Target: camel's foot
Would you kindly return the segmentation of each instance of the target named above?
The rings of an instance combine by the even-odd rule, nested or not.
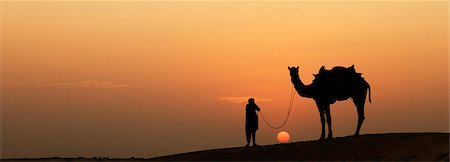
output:
[[[354,136],[359,136],[359,132],[355,132]]]
[[[328,135],[327,138],[328,139],[332,139],[333,138],[332,135]]]
[[[327,137],[328,139],[332,139],[333,138],[333,134],[331,130],[330,129]]]

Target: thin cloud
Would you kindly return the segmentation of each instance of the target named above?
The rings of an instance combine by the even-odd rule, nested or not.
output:
[[[97,88],[110,89],[119,90],[123,90],[129,88],[129,85],[127,84],[119,84],[112,82],[108,81],[92,80],[83,81],[73,82],[54,82],[44,79],[42,79],[38,81],[38,85],[40,86],[44,86],[69,87],[80,87]]]
[[[11,86],[34,86],[55,87],[77,87],[96,88],[109,89],[120,90],[124,90],[129,88],[129,84],[120,84],[109,81],[93,80],[80,81],[72,82],[59,82],[51,81],[46,79],[42,79],[37,81],[33,81],[3,81],[1,83],[2,85]]]
[[[219,97],[218,99],[225,102],[234,103],[244,103],[248,102],[249,97],[250,98],[254,98],[256,102],[272,102],[275,100],[271,98],[264,98],[248,96],[225,96],[223,97]]]
[[[15,86],[20,85],[18,86],[25,85],[30,85],[32,84],[22,81],[2,81],[1,84],[4,85],[8,85]]]

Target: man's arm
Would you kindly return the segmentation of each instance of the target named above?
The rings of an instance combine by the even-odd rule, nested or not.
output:
[[[258,111],[260,111],[260,108],[255,104],[256,107],[254,108]]]

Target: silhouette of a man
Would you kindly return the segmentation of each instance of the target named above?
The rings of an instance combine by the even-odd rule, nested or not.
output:
[[[249,147],[250,142],[250,138],[254,139],[253,140],[253,146],[258,146],[255,142],[255,138],[256,130],[258,130],[258,117],[256,113],[256,111],[260,111],[260,109],[256,104],[253,98],[251,98],[248,100],[248,104],[246,106],[246,122],[245,126],[246,132],[247,145],[244,147]]]

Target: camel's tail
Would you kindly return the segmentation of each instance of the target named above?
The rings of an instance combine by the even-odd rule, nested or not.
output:
[[[369,85],[368,89],[369,93],[369,103],[371,103],[371,90]]]

